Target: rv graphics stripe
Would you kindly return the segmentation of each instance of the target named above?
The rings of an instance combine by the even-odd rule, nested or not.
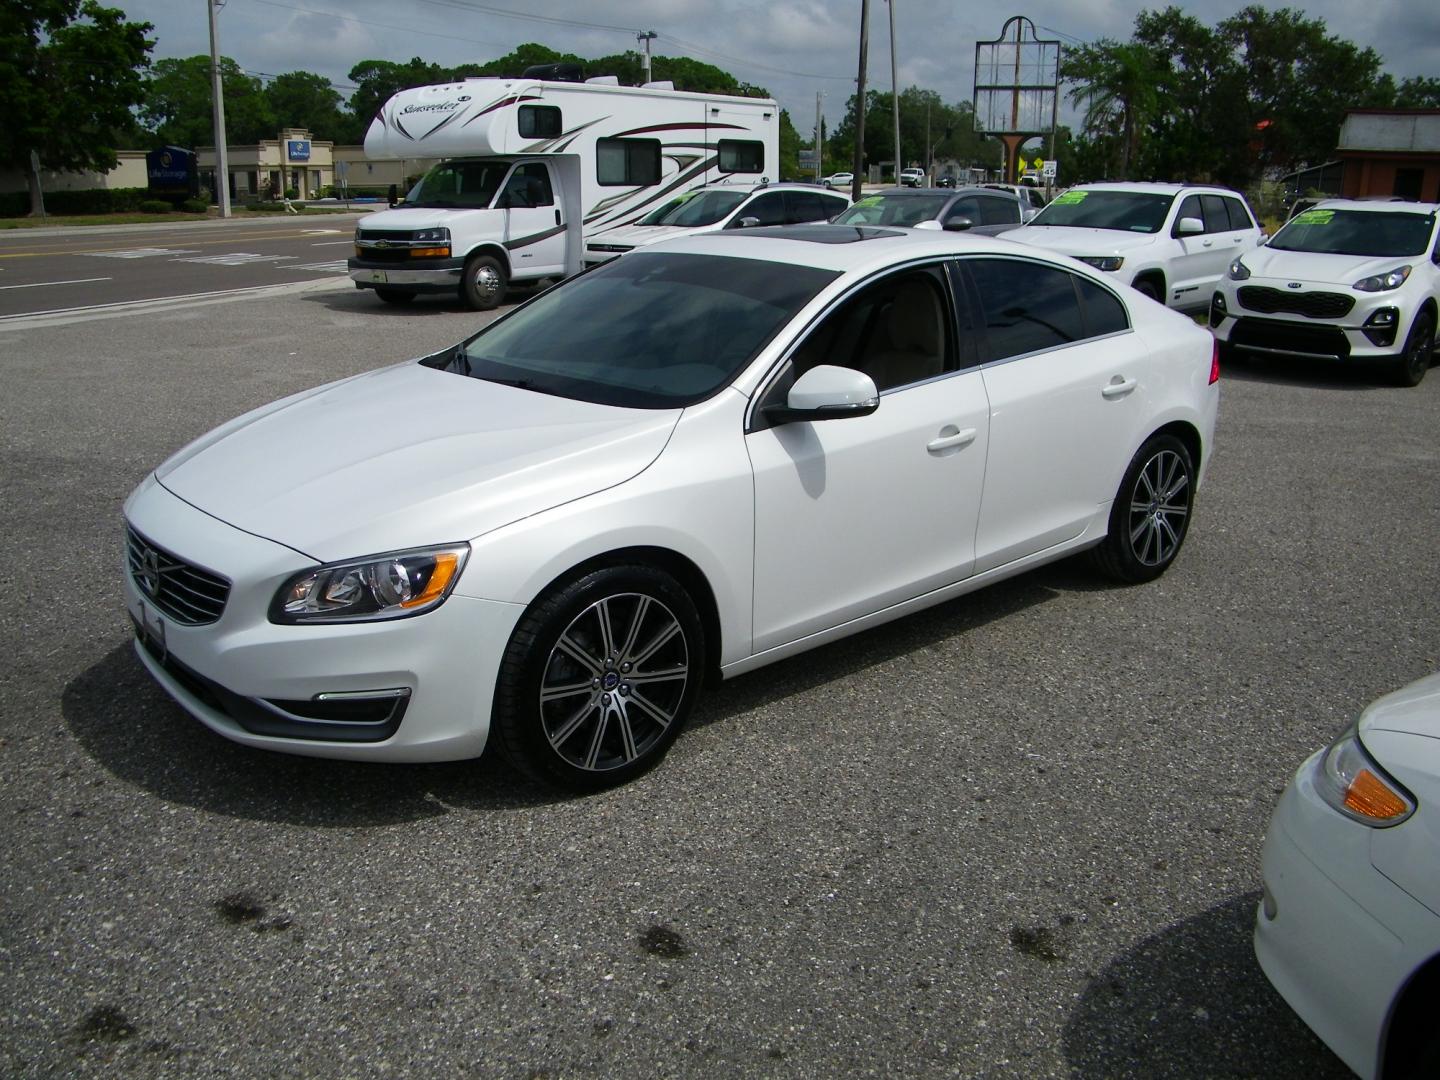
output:
[[[664,124],[641,127],[617,133],[614,137],[623,137],[645,133],[653,132],[701,128],[741,130],[749,130],[740,125],[723,123],[709,123],[705,121],[693,122]]]
[[[520,237],[505,241],[503,245],[507,251],[514,251],[537,243],[565,232],[567,226],[563,224],[541,232]]]
[[[657,191],[640,203],[621,209],[618,204],[636,193],[628,192],[595,205],[584,219],[585,226],[600,224],[608,228],[622,223],[617,219],[623,214],[632,213],[640,216],[677,190],[688,186],[689,182],[717,164],[719,157],[712,157],[699,163],[689,170],[678,173],[669,185]],[[600,220],[614,214],[610,221]]]
[[[566,149],[578,134],[588,128],[610,118],[606,116],[578,126],[551,138],[534,143],[522,149],[521,153],[561,152]],[[563,145],[554,145],[563,142]]]
[[[511,104],[518,104],[522,102],[541,100],[539,95],[531,95],[515,96],[507,95],[476,113],[466,122],[465,126],[484,115]]]

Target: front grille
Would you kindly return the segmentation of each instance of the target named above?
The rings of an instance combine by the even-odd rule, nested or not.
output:
[[[1325,357],[1349,358],[1350,344],[1343,331],[1339,327],[1309,325],[1301,323],[1245,317],[1238,319],[1229,336],[1229,344],[1240,349],[1251,348],[1262,352]]]
[[[373,262],[396,263],[409,263],[413,261],[408,248],[357,248],[356,257],[361,261],[369,263]]]
[[[208,625],[218,620],[225,609],[231,584],[223,578],[192,565],[150,542],[132,528],[126,527],[127,568],[138,589],[159,610],[179,624],[191,626]]]
[[[1265,313],[1288,313],[1315,319],[1338,319],[1348,315],[1354,305],[1354,298],[1346,295],[1327,292],[1291,292],[1260,286],[1243,286],[1238,291],[1238,298],[1241,305],[1249,310]]]
[[[414,233],[410,231],[380,230],[364,229],[359,231],[357,239],[369,242],[384,240],[394,243],[403,243],[408,244],[414,242]]]

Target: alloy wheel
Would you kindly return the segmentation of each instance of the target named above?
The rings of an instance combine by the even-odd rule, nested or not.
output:
[[[1150,567],[1163,565],[1174,557],[1183,541],[1189,514],[1189,478],[1187,464],[1176,451],[1167,449],[1157,452],[1140,470],[1131,493],[1129,531],[1131,548],[1138,562]]]

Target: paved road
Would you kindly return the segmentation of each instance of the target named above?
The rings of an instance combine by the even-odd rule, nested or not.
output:
[[[132,486],[179,444],[253,404],[457,340],[482,317],[440,303],[395,310],[324,279],[282,294],[0,323],[0,488],[0,701],[0,1075],[27,1077],[693,1076],[1340,1077],[1347,1073],[1268,988],[1249,951],[1260,836],[1287,774],[1374,697],[1440,666],[1439,370],[1415,391],[1273,365],[1226,373],[1216,460],[1185,552],[1167,577],[1147,587],[1109,588],[1074,563],[1053,567],[718,687],[661,768],[626,789],[588,798],[554,798],[489,762],[371,768],[251,752],[212,736],[159,693],[134,660],[119,599],[120,504]]]
[[[121,228],[73,228],[0,232],[0,318],[113,303],[222,292],[344,275],[357,214],[278,217],[254,215],[215,222]]]

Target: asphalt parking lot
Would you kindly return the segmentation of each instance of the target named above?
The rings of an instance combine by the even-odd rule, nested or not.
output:
[[[1349,1074],[1291,1013],[1257,970],[1249,944],[1264,826],[1289,773],[1371,699],[1440,667],[1440,369],[1414,391],[1387,387],[1371,374],[1255,364],[1225,373],[1216,454],[1184,553],[1159,583],[1115,589],[1075,563],[1062,563],[715,688],[662,767],[629,787],[589,798],[555,797],[488,761],[386,768],[291,758],[242,749],[206,732],[152,684],[132,654],[118,587],[122,499],[168,453],[226,418],[290,392],[454,342],[483,317],[435,300],[393,309],[336,281],[320,281],[289,293],[110,317],[0,326],[0,492],[6,513],[0,564],[0,816],[0,1075],[29,1077],[712,1076],[1341,1077]]]

